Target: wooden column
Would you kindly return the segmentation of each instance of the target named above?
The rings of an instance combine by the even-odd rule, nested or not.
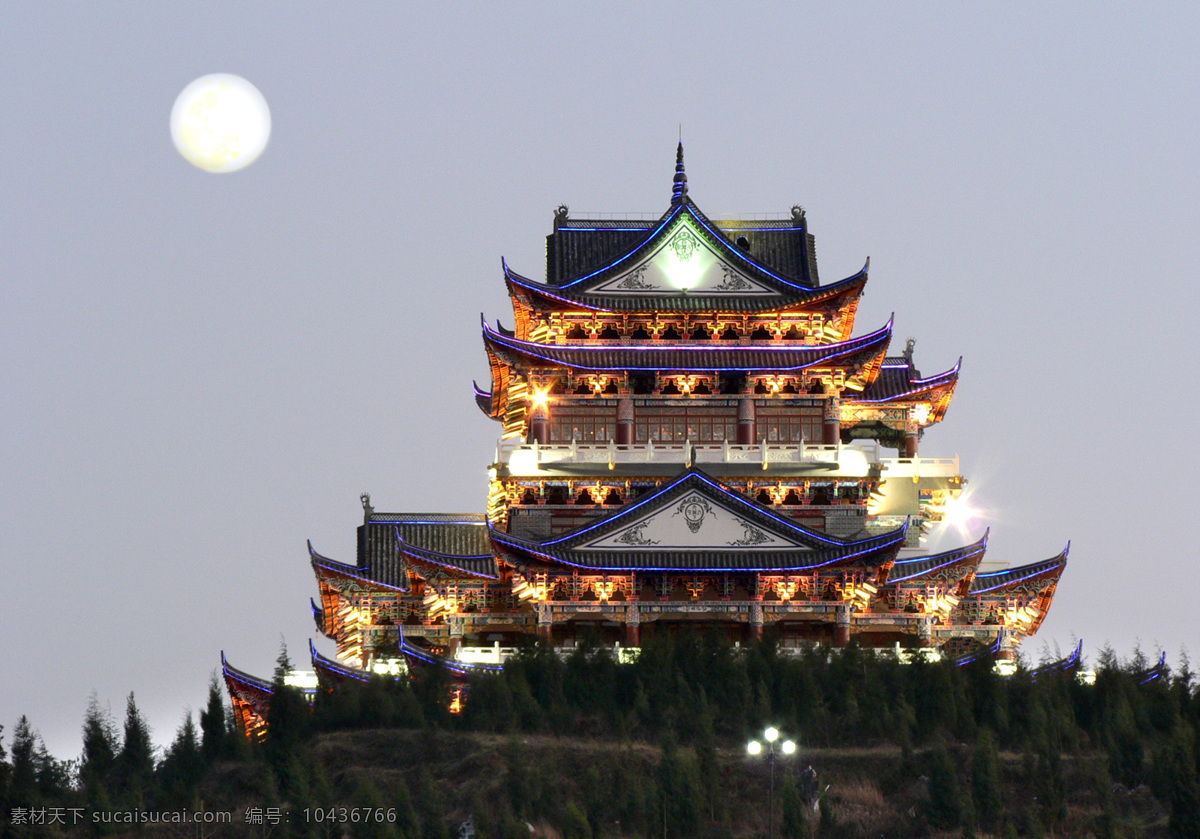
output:
[[[616,444],[621,445],[630,445],[634,444],[635,415],[633,401],[627,391],[619,396],[617,410]]]
[[[534,402],[532,409],[529,422],[528,442],[536,442],[543,445],[549,442],[548,437],[548,408],[545,402]]]
[[[844,647],[848,645],[850,641],[851,619],[852,607],[848,605],[838,605],[836,612],[834,635],[834,646],[839,647]]]
[[[835,397],[831,397],[826,402],[824,410],[823,435],[823,444],[828,445],[836,445],[840,439],[840,401]]]
[[[754,641],[761,641],[763,636],[763,617],[761,603],[753,603],[750,608],[750,624],[751,636]]]
[[[910,458],[917,457],[918,450],[919,426],[912,414],[912,410],[910,409],[908,418],[905,424],[904,456]]]
[[[553,621],[551,609],[548,603],[539,603],[537,607],[538,623],[537,631],[540,639],[544,640],[549,644],[552,639],[552,627]]]
[[[640,612],[637,605],[633,604],[628,606],[626,610],[625,625],[625,643],[626,647],[640,647]]]
[[[753,393],[746,393],[741,396],[738,411],[738,432],[737,443],[743,445],[753,445],[756,441],[756,424],[755,401]]]
[[[906,433],[905,437],[904,456],[907,458],[914,458],[918,456],[918,436],[915,431],[910,433]]]

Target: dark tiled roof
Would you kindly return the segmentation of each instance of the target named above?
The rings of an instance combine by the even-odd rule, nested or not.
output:
[[[406,544],[404,548],[405,559],[416,564],[428,564],[441,567],[450,571],[461,570],[480,577],[499,578],[493,555],[488,545],[488,553],[479,555],[447,555],[425,550]],[[483,526],[484,535],[487,536],[487,528]]]
[[[273,689],[270,681],[252,675],[229,665],[222,650],[221,659],[223,675],[227,682],[231,680],[237,683],[246,689],[260,694],[273,695]]]
[[[548,345],[508,338],[485,325],[483,336],[487,349],[508,363],[520,367],[560,367],[579,370],[690,370],[703,371],[724,370],[781,372],[823,365],[858,367],[881,358],[891,337],[891,321],[885,327],[862,337],[834,344],[761,347],[723,344],[719,341],[701,345],[676,344],[666,345]]]
[[[314,671],[324,680],[331,681],[336,684],[347,678],[365,682],[370,680],[370,674],[358,668],[349,667],[335,660],[322,655],[316,649],[311,638],[309,642],[311,659]]]
[[[561,536],[547,540],[522,539],[496,530],[491,531],[493,542],[504,554],[538,562],[548,562],[601,570],[681,570],[692,571],[761,570],[794,570],[864,562],[879,565],[890,560],[903,543],[906,527],[862,540],[843,540],[812,531],[786,520],[747,500],[695,469],[689,469],[673,482],[652,495],[619,510],[601,522],[589,524]],[[609,550],[588,549],[587,545],[620,531],[657,509],[669,507],[680,497],[691,492],[698,492],[723,506],[737,511],[737,515],[765,530],[804,547],[795,549],[739,550],[716,547],[699,549]]]
[[[905,358],[888,357],[884,361],[879,375],[870,388],[853,400],[857,402],[879,402],[894,401],[930,393],[936,389],[950,387],[956,383],[961,365],[961,360],[951,369],[933,376],[921,378],[910,361]]]
[[[1022,584],[1046,580],[1056,581],[1064,569],[1067,562],[1069,547],[1069,542],[1067,547],[1057,556],[1043,561],[994,572],[990,572],[976,575],[968,593],[972,596],[1002,591]]]
[[[582,294],[572,288],[556,288],[538,283],[515,273],[504,264],[506,280],[511,293],[521,297],[535,310],[557,310],[566,306],[598,311],[679,312],[773,312],[804,307],[814,307],[824,303],[833,306],[840,305],[841,298],[857,297],[865,286],[868,276],[867,268],[841,281],[818,288],[787,287],[776,294],[740,295],[706,295],[698,292],[665,294],[660,296],[597,294]]]
[[[786,220],[748,221],[717,221],[708,219],[686,195],[656,221],[571,219],[562,215],[556,215],[554,230],[547,240],[547,283],[558,287],[598,272],[645,246],[679,213],[686,213],[698,221],[710,237],[710,244],[732,256],[735,261],[751,265],[754,273],[767,276],[778,275],[793,284],[812,287],[819,284],[816,270],[815,241],[807,231],[805,217],[800,213]],[[746,239],[745,248],[737,244],[738,238]]]
[[[985,531],[983,538],[975,543],[947,551],[922,557],[896,561],[889,573],[887,583],[891,584],[920,578],[945,567],[971,560],[970,569],[976,567],[986,551],[988,535]]]
[[[407,580],[404,571],[404,559],[398,550],[402,539],[405,554],[451,569],[456,568],[474,575],[495,576],[485,516],[480,514],[373,513],[369,522],[358,528],[358,565],[369,568],[372,579],[392,586],[407,587]]]

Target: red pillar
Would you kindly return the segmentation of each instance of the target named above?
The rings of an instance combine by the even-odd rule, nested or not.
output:
[[[905,438],[905,457],[910,458],[915,458],[918,454],[918,435],[915,433],[906,433]]]
[[[739,403],[738,416],[738,436],[737,443],[743,445],[753,445],[756,441],[756,422],[755,403],[753,394],[743,394]]]
[[[624,394],[618,399],[617,414],[616,443],[620,445],[632,445],[634,441],[634,421],[635,417],[633,401],[629,394]]]
[[[548,444],[548,416],[545,406],[538,406],[533,409],[533,413],[530,420],[529,431],[529,442],[536,442],[541,445]]]
[[[850,641],[850,626],[851,610],[849,606],[838,606],[836,614],[836,621],[834,631],[834,647],[844,647],[848,645]]]
[[[831,398],[826,402],[824,414],[823,431],[823,444],[828,445],[836,445],[840,440],[840,413],[838,400]]]

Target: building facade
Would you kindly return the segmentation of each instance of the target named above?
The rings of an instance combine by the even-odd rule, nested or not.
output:
[[[1044,620],[1068,553],[1013,569],[984,566],[987,538],[934,555],[921,548],[925,533],[957,503],[965,483],[956,458],[927,457],[919,453],[923,433],[944,418],[955,391],[961,361],[930,377],[916,370],[912,339],[894,353],[892,321],[855,338],[855,319],[870,267],[826,285],[818,277],[815,242],[802,207],[775,221],[709,219],[690,198],[680,144],[669,207],[656,220],[579,218],[559,206],[547,242],[546,281],[539,283],[502,268],[513,308],[513,329],[482,322],[482,339],[492,375],[487,387],[475,386],[475,403],[500,429],[484,514],[378,514],[365,494],[355,563],[339,562],[308,550],[320,597],[311,604],[317,631],[337,647],[331,658],[312,651],[315,670],[325,683],[439,665],[460,674],[499,665],[514,648],[535,637],[566,650],[588,636],[625,658],[655,634],[691,627],[717,628],[739,645],[771,634],[785,650],[815,643],[966,653],[988,647],[1006,659]],[[227,683],[245,726],[262,720],[262,687],[226,665]]]

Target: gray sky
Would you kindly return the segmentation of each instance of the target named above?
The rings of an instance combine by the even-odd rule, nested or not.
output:
[[[1085,4],[662,4],[639,12],[599,3],[499,5],[96,3],[8,5],[0,31],[0,461],[0,721],[7,730],[25,712],[59,757],[75,756],[90,691],[120,714],[132,689],[161,742],[171,738],[186,706],[199,707],[222,648],[236,666],[269,676],[282,632],[298,661],[314,631],[307,600],[316,590],[304,545],[352,563],[363,489],[386,511],[483,511],[487,468],[499,429],[474,407],[470,380],[489,376],[478,332],[479,312],[512,326],[499,257],[527,276],[544,277],[544,240],[559,202],[577,211],[662,212],[669,203],[677,127],[682,122],[691,197],[710,215],[807,209],[826,283],[851,274],[871,255],[871,281],[859,312],[859,335],[896,316],[896,341],[917,337],[916,363],[928,375],[964,359],[961,383],[945,422],[924,436],[922,454],[960,456],[977,504],[990,511],[990,558],[1018,564],[1050,557],[1071,539],[1071,561],[1048,619],[1027,653],[1085,638],[1087,648],[1200,650],[1189,491],[1196,469],[1197,266],[1200,6]],[[240,174],[210,175],[190,167],[173,149],[167,123],[175,95],[196,76],[231,71],[257,84],[273,110],[273,138],[261,159]]]

